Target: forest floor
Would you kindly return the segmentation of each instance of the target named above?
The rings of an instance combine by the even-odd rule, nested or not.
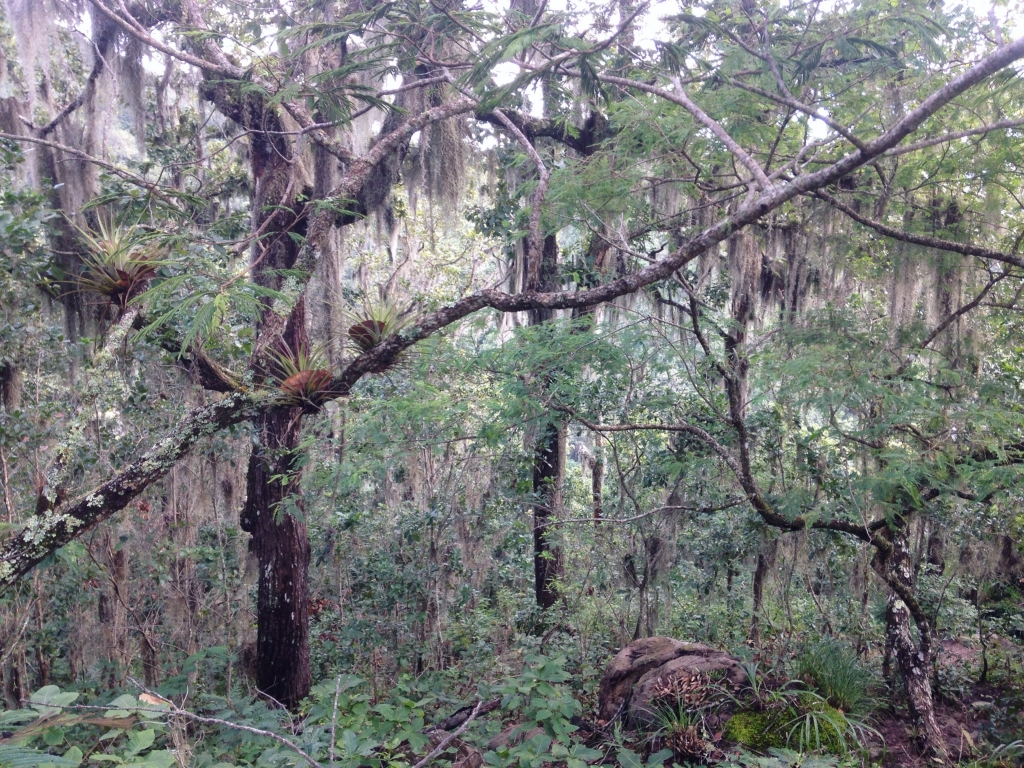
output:
[[[940,690],[936,691],[936,717],[954,759],[959,762],[977,754],[977,745],[985,743],[984,734],[1014,727],[1007,717],[1016,719],[1021,716],[1021,703],[1024,693],[1010,682],[978,682],[982,661],[981,649],[953,639],[947,639],[940,642],[938,653]],[[884,739],[885,746],[877,745],[874,752],[881,755],[883,765],[920,768],[930,763],[920,753],[918,737],[903,708],[876,713],[874,720],[876,728]]]

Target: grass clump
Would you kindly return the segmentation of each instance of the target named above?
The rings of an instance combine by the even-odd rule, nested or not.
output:
[[[873,681],[870,671],[861,664],[852,648],[832,638],[824,638],[805,649],[797,661],[797,675],[822,696],[829,706],[846,714],[859,715],[867,714],[873,709],[874,699],[870,691]]]

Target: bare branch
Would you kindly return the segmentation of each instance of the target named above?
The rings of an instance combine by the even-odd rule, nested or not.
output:
[[[598,77],[603,81],[618,85],[637,89],[663,98],[684,108],[702,125],[721,141],[740,163],[750,171],[762,191],[767,192],[773,189],[773,185],[756,161],[743,149],[732,138],[719,123],[709,116],[687,96],[678,77],[672,79],[675,93],[642,82],[616,76],[603,74]]]
[[[940,144],[947,143],[962,138],[978,135],[984,136],[989,133],[1024,126],[1024,118],[1019,119],[1009,119],[1003,120],[976,128],[953,132],[915,142],[888,150],[883,156],[893,156],[906,154]]]
[[[798,111],[816,119],[827,125],[858,149],[864,149],[864,143],[840,124],[818,110],[795,99],[788,92],[784,95],[779,95],[753,85],[719,74],[717,77],[728,84],[754,94],[759,95],[776,103]]]
[[[197,57],[170,46],[164,44],[154,38],[137,22],[131,23],[127,20],[106,6],[102,0],[91,0],[94,7],[103,15],[116,24],[128,34],[138,39],[153,48],[211,74],[215,74],[230,79],[240,79],[244,74],[244,69],[232,65],[216,64],[205,59]]]
[[[460,727],[446,737],[427,755],[415,764],[412,768],[425,768],[430,762],[444,751],[452,741],[464,733],[481,712],[485,705],[485,701],[480,701],[474,708],[470,715]]]
[[[920,235],[887,225],[865,216],[823,190],[818,190],[813,194],[855,221],[895,240],[937,249],[1000,262],[1012,266],[1024,268],[1024,259],[1013,254],[973,245],[930,236]]]
[[[515,138],[528,154],[538,170],[538,183],[534,193],[529,221],[528,248],[528,274],[527,285],[532,287],[537,285],[542,255],[544,239],[540,231],[541,214],[549,183],[550,174],[537,150],[517,126],[499,109],[495,109],[494,114],[502,124]]]

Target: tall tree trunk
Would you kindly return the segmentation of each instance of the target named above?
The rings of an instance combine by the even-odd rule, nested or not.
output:
[[[281,406],[255,419],[257,441],[250,456],[247,472],[247,495],[240,519],[241,528],[252,535],[250,546],[258,561],[257,636],[255,667],[257,688],[290,709],[295,709],[310,690],[307,589],[310,548],[298,493],[302,463],[298,457],[302,415],[301,407]],[[303,190],[299,175],[302,158],[291,158],[291,149],[278,135],[254,134],[252,141],[252,162],[257,185],[253,200],[254,230],[267,233],[253,247],[252,258],[255,279],[260,285],[280,289],[280,270],[293,268],[299,251],[292,234],[305,235],[305,222],[299,219],[296,198]],[[290,313],[282,340],[294,354],[308,345],[304,300],[300,300]],[[275,131],[285,126],[274,124]]]
[[[535,589],[537,604],[544,609],[550,608],[558,599],[557,583],[563,572],[562,552],[552,542],[551,522],[558,517],[562,504],[562,487],[564,478],[566,431],[565,422],[552,418],[539,429],[534,448],[533,491],[535,499],[533,514]],[[535,272],[527,265],[526,274],[538,274],[537,285],[526,284],[527,290],[553,290],[557,288],[558,248],[556,236],[552,234],[545,238],[541,263]],[[549,310],[534,310],[529,313],[530,326],[535,326],[549,321],[555,314]]]
[[[945,763],[950,763],[945,740],[935,717],[931,685],[929,677],[931,661],[931,639],[929,622],[918,604],[909,597],[913,588],[912,560],[905,523],[891,534],[891,546],[887,552],[881,549],[872,562],[876,571],[891,588],[887,604],[885,639],[887,651],[890,650],[902,678],[911,717],[919,728],[926,750]],[[915,643],[911,625],[913,621],[917,626],[920,635]],[[897,591],[897,587],[910,601],[903,599]]]
[[[277,408],[257,420],[259,444],[255,446],[248,467],[246,500],[241,519],[241,528],[253,535],[251,546],[259,566],[257,608],[256,685],[260,691],[293,710],[308,693],[311,682],[309,664],[307,585],[310,547],[305,523],[288,510],[300,505],[296,464],[301,424],[301,408]]]

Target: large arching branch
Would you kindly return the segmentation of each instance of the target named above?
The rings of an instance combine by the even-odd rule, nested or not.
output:
[[[395,358],[404,350],[437,331],[487,306],[504,312],[581,307],[608,301],[666,278],[697,256],[794,198],[822,189],[896,146],[948,103],[1002,68],[1024,56],[1024,37],[995,51],[932,94],[888,131],[839,161],[815,173],[799,176],[784,185],[771,187],[689,241],[670,256],[643,269],[589,290],[510,294],[495,290],[479,291],[421,318],[417,324],[356,357],[330,385],[330,395],[344,397],[361,377]],[[215,404],[190,411],[173,432],[89,495],[35,519],[0,549],[0,588],[6,587],[54,551],[125,506],[153,482],[166,474],[203,437],[245,420],[275,404],[274,396],[238,391]],[[400,130],[380,140],[371,152],[356,162],[337,192],[343,200],[351,200],[382,157],[402,140],[402,132],[411,132],[434,119],[441,119],[472,108],[472,100],[463,98],[408,120]],[[306,271],[315,263],[321,239],[334,221],[322,210],[316,214],[317,227],[311,227],[304,247]],[[306,282],[295,280],[275,316],[285,319],[291,309],[286,305],[302,297]]]

